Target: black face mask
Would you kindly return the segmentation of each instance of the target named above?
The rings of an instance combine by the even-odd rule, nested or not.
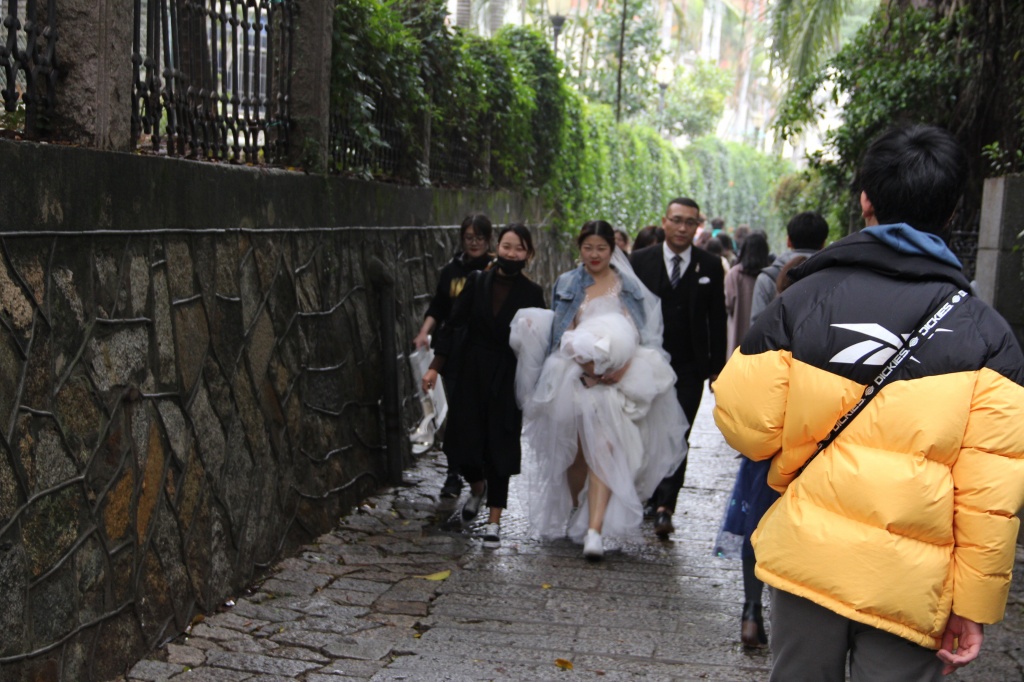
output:
[[[498,256],[496,260],[498,266],[505,275],[517,275],[523,270],[526,264],[526,260],[513,260]]]

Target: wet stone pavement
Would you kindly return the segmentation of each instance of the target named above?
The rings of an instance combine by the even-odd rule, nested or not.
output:
[[[134,666],[119,682],[224,682],[301,680],[307,682],[384,681],[569,680],[704,680],[742,682],[768,679],[770,653],[744,650],[739,641],[739,616],[743,599],[740,563],[712,557],[711,548],[738,463],[710,419],[713,396],[707,394],[691,437],[690,462],[674,520],[676,531],[667,542],[654,538],[648,521],[636,537],[608,548],[603,562],[591,564],[582,559],[580,547],[568,541],[542,542],[529,539],[515,479],[503,521],[501,549],[483,550],[480,537],[486,512],[465,527],[458,519],[459,502],[437,498],[443,477],[443,454],[428,452],[406,474],[407,486],[382,491],[341,520],[337,528],[278,564],[253,594],[237,598],[233,605],[194,624],[188,632]],[[982,659],[948,680],[995,682],[1024,680],[1024,551],[1018,546],[1018,563],[1005,622],[988,628]]]

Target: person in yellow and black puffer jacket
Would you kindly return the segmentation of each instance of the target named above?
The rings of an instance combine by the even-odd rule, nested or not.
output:
[[[953,308],[931,336],[840,435],[801,471],[816,448],[927,314],[959,289],[970,290],[958,261],[941,238],[964,187],[967,162],[953,136],[938,128],[921,125],[892,129],[872,142],[856,174],[866,229],[833,244],[789,273],[795,283],[763,311],[715,383],[715,420],[731,446],[753,460],[772,459],[768,483],[783,494],[764,516],[753,536],[758,578],[771,586],[772,680],[844,681],[847,654],[852,682],[935,680],[978,657],[983,638],[982,625],[1002,619],[1013,565],[1019,510],[1024,502],[1024,356],[1008,324],[988,305],[971,295]]]

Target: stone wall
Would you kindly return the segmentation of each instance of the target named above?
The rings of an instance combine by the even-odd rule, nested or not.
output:
[[[1019,342],[1024,346],[1024,174],[985,179],[978,248],[976,284],[978,295],[995,307],[1007,320],[1013,328]]]
[[[536,205],[513,195],[398,188],[329,178],[82,150],[0,142],[0,503],[0,678],[6,680],[108,680],[148,649],[183,630],[194,617],[242,590],[270,561],[332,526],[337,516],[388,480],[381,333],[379,273],[394,278],[395,320],[388,320],[403,352],[418,328],[438,272],[457,243],[456,221],[471,209],[489,210],[497,222],[538,219]],[[541,256],[531,271],[546,286],[567,265],[565,253],[538,229]],[[414,427],[421,415],[406,361],[397,357],[402,429]],[[401,462],[410,458],[403,430]]]

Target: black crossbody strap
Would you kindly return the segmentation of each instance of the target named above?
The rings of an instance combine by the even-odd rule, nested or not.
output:
[[[963,290],[958,290],[943,301],[937,309],[923,317],[912,332],[882,370],[865,388],[860,399],[842,416],[837,421],[826,437],[818,443],[816,450],[798,471],[797,475],[803,472],[813,459],[835,440],[838,436],[895,375],[904,362],[915,352],[920,350],[924,343],[933,336],[935,326],[943,319],[960,303],[969,297],[969,293]]]

